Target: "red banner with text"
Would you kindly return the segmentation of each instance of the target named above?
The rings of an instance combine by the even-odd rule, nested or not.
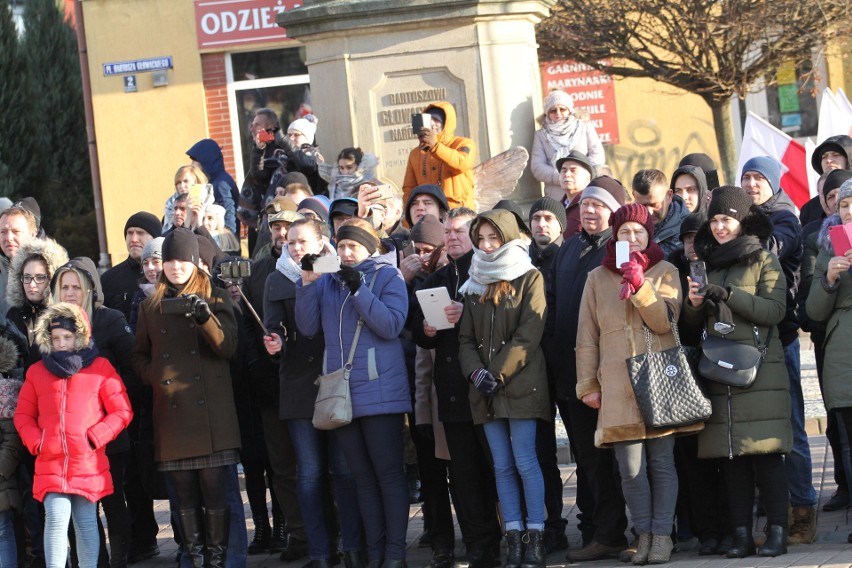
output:
[[[208,50],[218,48],[226,49],[231,46],[253,44],[287,39],[286,31],[276,23],[276,14],[302,6],[306,0],[195,0],[194,4],[198,44],[199,49]]]
[[[619,144],[619,135],[614,86],[612,77],[587,65],[569,60],[542,62],[540,63],[544,95],[555,89],[563,90],[571,96],[576,108],[585,111],[589,116],[603,144]]]

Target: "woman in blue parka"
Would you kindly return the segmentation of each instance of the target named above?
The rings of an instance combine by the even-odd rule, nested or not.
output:
[[[412,410],[403,350],[399,338],[408,312],[408,298],[405,283],[394,264],[395,251],[379,239],[373,227],[364,219],[354,218],[347,221],[336,231],[337,249],[342,267],[337,273],[323,274],[313,272],[314,255],[306,255],[302,260],[302,278],[297,284],[295,313],[298,331],[308,337],[323,332],[325,339],[325,372],[331,372],[342,367],[348,357],[359,319],[364,321],[355,351],[349,383],[352,403],[352,423],[332,431],[342,448],[355,480],[367,544],[369,568],[401,568],[404,564],[409,502],[403,460],[403,437],[404,415]]]

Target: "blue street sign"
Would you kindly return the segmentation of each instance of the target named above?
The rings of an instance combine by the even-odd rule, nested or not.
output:
[[[173,68],[173,60],[171,56],[160,57],[102,64],[104,76],[120,75],[169,69]]]

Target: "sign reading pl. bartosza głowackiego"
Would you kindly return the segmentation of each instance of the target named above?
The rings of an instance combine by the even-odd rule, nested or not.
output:
[[[223,49],[231,46],[287,40],[286,31],[275,23],[277,14],[296,8],[304,4],[306,0],[194,0],[197,36],[199,49],[207,50],[219,48]]]
[[[171,56],[160,57],[108,63],[103,63],[103,70],[104,76],[122,75],[131,74],[142,72],[149,72],[173,68],[173,60]]]
[[[569,60],[540,62],[543,91],[545,95],[555,89],[563,90],[571,96],[576,108],[585,111],[594,125],[603,144],[618,144],[619,136],[614,87],[612,77],[585,64]]]

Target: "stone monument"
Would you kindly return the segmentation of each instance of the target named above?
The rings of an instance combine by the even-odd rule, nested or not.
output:
[[[411,117],[431,102],[445,100],[454,104],[459,119],[456,134],[472,138],[477,146],[477,164],[517,145],[530,150],[542,101],[540,75],[534,26],[547,16],[555,0],[315,0],[305,6],[279,14],[277,22],[287,30],[287,35],[304,43],[311,84],[312,105],[319,118],[318,135],[326,160],[333,160],[342,148],[353,145],[380,156],[380,173],[401,187],[409,151],[418,144],[411,127]],[[527,203],[541,196],[541,185],[526,171],[511,198]]]

